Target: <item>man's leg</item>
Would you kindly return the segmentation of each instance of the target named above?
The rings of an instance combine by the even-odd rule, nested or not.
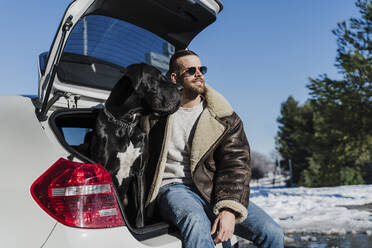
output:
[[[206,202],[197,194],[188,187],[179,183],[172,183],[172,184],[164,186],[160,188],[157,201],[162,217],[175,225],[180,230],[183,241],[183,247],[188,248],[195,248],[197,247],[210,248],[214,247],[214,243],[210,233],[211,231],[211,223],[206,213],[208,207]]]
[[[253,241],[256,246],[268,248],[269,247],[275,248],[279,248],[284,247],[284,236],[282,228],[267,214],[260,208],[251,201],[250,200],[248,208],[248,217],[244,221],[240,223],[235,226],[235,234],[243,238],[248,240]]]

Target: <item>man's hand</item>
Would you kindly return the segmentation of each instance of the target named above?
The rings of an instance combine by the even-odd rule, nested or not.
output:
[[[218,226],[218,230],[217,235],[214,239],[214,243],[217,244],[221,242],[224,242],[232,238],[234,232],[235,224],[235,215],[231,212],[227,210],[224,210],[219,213],[212,227],[211,234],[213,235],[216,231]]]

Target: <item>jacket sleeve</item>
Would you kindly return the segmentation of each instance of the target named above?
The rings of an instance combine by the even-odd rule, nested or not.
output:
[[[239,223],[243,221],[247,216],[248,212],[247,212],[250,190],[249,185],[251,176],[250,159],[250,149],[243,127],[243,123],[235,112],[234,114],[226,119],[226,123],[229,123],[229,129],[217,148],[215,152],[216,171],[215,175],[214,196],[214,206],[213,211],[217,216],[221,210],[227,208],[233,210],[236,215],[236,222]]]

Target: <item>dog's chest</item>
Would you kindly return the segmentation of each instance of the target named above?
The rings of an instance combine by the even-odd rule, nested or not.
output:
[[[122,183],[124,178],[128,178],[130,174],[130,170],[135,161],[141,154],[141,148],[136,148],[134,147],[132,142],[129,142],[129,144],[127,148],[124,152],[119,152],[117,153],[117,157],[119,161],[119,170],[117,174],[116,173],[116,178],[118,179],[119,187]]]

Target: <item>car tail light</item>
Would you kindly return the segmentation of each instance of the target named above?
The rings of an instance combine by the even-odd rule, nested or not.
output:
[[[87,164],[74,162],[61,158],[54,164],[41,176],[35,181],[31,187],[31,193],[36,202],[50,215],[58,221],[68,226],[84,228],[105,228],[125,225],[117,203],[110,173],[99,164]]]

